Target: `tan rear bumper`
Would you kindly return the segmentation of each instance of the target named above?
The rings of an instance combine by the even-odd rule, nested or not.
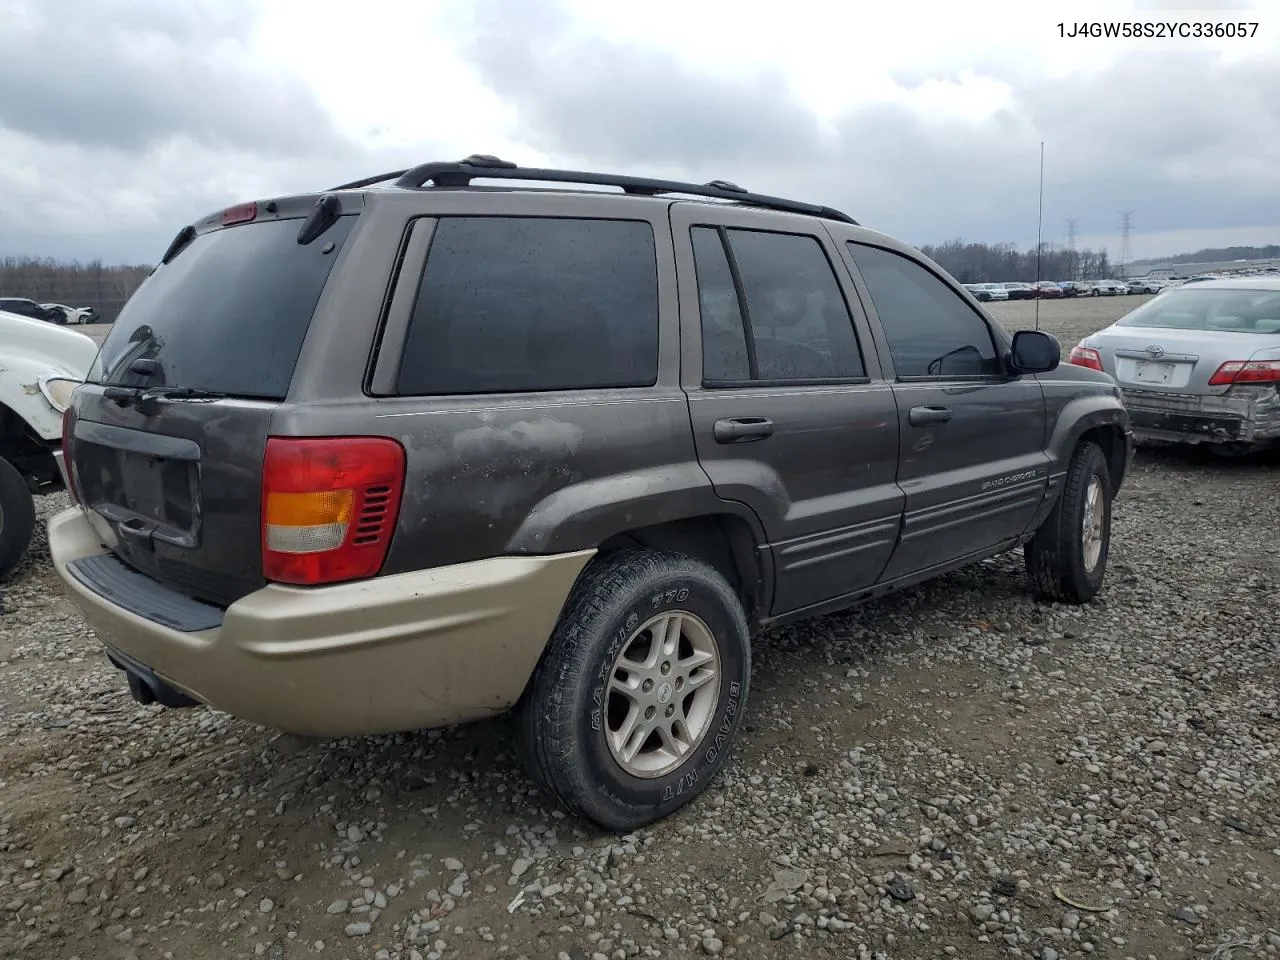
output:
[[[595,551],[546,556],[509,556],[319,589],[269,585],[230,605],[219,628],[185,633],[134,614],[94,591],[68,571],[68,563],[106,552],[82,509],[71,507],[49,520],[50,551],[64,588],[105,645],[146,666],[176,688],[217,709],[277,729],[310,736],[363,735],[443,726],[496,714],[515,704],[541,655],[574,581]]]

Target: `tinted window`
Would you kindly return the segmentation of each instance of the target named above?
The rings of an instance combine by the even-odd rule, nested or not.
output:
[[[1190,288],[1169,290],[1139,307],[1116,322],[1119,327],[1153,327],[1209,331],[1216,330],[1250,333],[1280,334],[1280,290],[1250,289],[1208,289],[1194,285]]]
[[[726,253],[719,232],[713,228],[699,227],[692,230],[692,240],[695,256],[701,320],[704,382],[743,381],[751,379],[751,369],[743,321],[737,294]]]
[[[730,246],[742,281],[760,379],[851,378],[865,376],[849,313],[830,264],[816,237],[744,230],[729,230]]]
[[[304,246],[295,242],[302,220],[292,219],[243,224],[199,235],[169,263],[158,266],[127,302],[113,326],[90,373],[91,382],[185,387],[247,397],[284,399],[314,310],[339,251],[357,217],[344,216],[317,240]],[[158,371],[146,377],[130,372],[129,365],[138,358],[158,361]]]
[[[896,372],[899,377],[993,375],[1000,369],[992,337],[986,324],[959,295],[924,267],[899,254],[851,242],[848,247],[865,280],[888,341]]]
[[[45,311],[32,301],[16,299],[0,301],[0,309],[16,314],[33,318],[40,318],[44,315]]]
[[[731,256],[728,268],[710,230],[698,229],[693,236],[700,284],[707,283],[708,289],[699,293],[703,304],[710,300],[712,354],[704,359],[704,381],[742,379],[743,352],[750,363],[748,374],[756,380],[805,380],[858,378],[866,376],[849,313],[830,264],[817,239],[808,236],[736,229],[726,230]],[[750,340],[739,346],[732,331],[735,316],[740,323],[742,315],[732,282],[724,277],[728,269],[736,269],[744,295]],[[709,338],[704,328],[704,350]]]
[[[656,382],[658,341],[657,274],[654,234],[647,222],[542,218],[454,217],[439,220],[419,288],[399,372],[398,393],[416,395],[491,393],[644,386]]]

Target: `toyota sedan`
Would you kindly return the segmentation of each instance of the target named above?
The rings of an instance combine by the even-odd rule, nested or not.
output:
[[[1121,387],[1137,440],[1205,445],[1226,456],[1243,454],[1280,442],[1280,277],[1210,280],[1169,290],[1133,310],[1112,325],[1082,340],[1072,351],[1069,362],[1111,374]]]

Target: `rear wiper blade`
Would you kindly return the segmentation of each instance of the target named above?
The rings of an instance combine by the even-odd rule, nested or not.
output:
[[[141,395],[142,388],[134,386],[116,385],[107,385],[103,392],[104,399],[113,402],[121,408],[126,408],[133,404]]]
[[[168,399],[183,400],[213,400],[226,399],[228,394],[186,387],[172,387],[156,386],[143,388],[144,396]]]
[[[338,198],[332,195],[325,195],[317,199],[311,214],[300,228],[295,241],[300,245],[308,245],[328,230],[339,219],[342,207]]]

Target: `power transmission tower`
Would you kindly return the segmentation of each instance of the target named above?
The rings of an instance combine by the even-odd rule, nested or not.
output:
[[[1120,260],[1119,264],[1121,276],[1124,275],[1131,253],[1130,241],[1133,215],[1136,211],[1130,210],[1121,212],[1121,239]]]

